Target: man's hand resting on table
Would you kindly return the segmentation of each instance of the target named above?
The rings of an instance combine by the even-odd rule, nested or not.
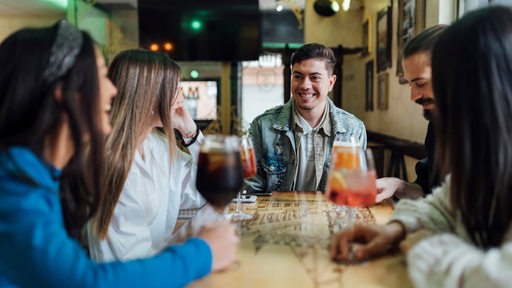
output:
[[[423,197],[423,191],[419,185],[414,183],[410,183],[402,180],[398,178],[389,177],[378,178],[376,183],[377,187],[377,192],[376,201],[377,203],[389,198],[394,195],[400,199],[417,199]]]

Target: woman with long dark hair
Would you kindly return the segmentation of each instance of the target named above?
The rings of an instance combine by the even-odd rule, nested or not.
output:
[[[101,199],[105,136],[111,129],[109,122],[111,102],[117,90],[108,77],[104,59],[88,34],[80,31],[64,20],[48,28],[23,29],[7,37],[0,45],[0,141],[0,286],[41,287],[180,287],[215,270],[226,268],[234,261],[238,239],[229,224],[213,225],[202,230],[199,235],[178,246],[171,246],[152,258],[129,262],[113,262],[101,265],[91,261],[79,241],[85,225],[95,214]]]
[[[381,253],[403,241],[401,246],[407,253],[409,276],[417,287],[510,287],[510,272],[512,268],[512,46],[512,7],[490,6],[469,13],[442,32],[434,48],[432,60],[433,87],[437,102],[436,123],[438,161],[446,182],[426,198],[418,201],[401,200],[387,225],[383,226],[357,226],[352,230],[342,232],[336,236],[332,250],[332,258],[346,258],[349,254],[349,241],[361,242],[362,246],[354,252],[355,256],[362,259]]]

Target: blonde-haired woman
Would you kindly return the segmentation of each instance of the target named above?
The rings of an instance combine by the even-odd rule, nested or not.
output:
[[[169,56],[160,53],[143,50],[128,50],[116,55],[109,68],[108,76],[118,88],[118,95],[112,104],[112,131],[107,140],[105,193],[99,212],[89,228],[89,247],[92,258],[98,261],[127,260],[155,255],[171,244],[171,238],[180,209],[201,207],[205,202],[195,188],[196,167],[198,152],[197,140],[203,137],[193,120],[182,104],[183,100],[179,93],[180,68]],[[191,155],[185,153],[177,148],[173,129],[177,129],[185,138],[183,142],[189,149]],[[221,240],[229,240],[234,237],[230,226],[221,226],[225,234]]]

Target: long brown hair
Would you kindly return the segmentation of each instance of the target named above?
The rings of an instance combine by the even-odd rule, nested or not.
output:
[[[105,158],[105,180],[103,198],[98,214],[93,223],[93,230],[101,240],[106,237],[113,213],[133,161],[136,150],[143,140],[141,139],[152,125],[153,113],[158,113],[162,122],[163,132],[168,141],[171,162],[174,157],[176,150],[176,143],[171,120],[171,108],[177,93],[181,71],[177,63],[165,54],[138,49],[123,51],[115,57],[109,67],[108,76],[118,88],[118,93],[112,104],[111,117],[112,131],[107,139]]]
[[[432,65],[434,93],[437,99],[438,119],[436,128],[437,136],[437,158],[444,173],[451,173],[451,183],[450,198],[455,217],[460,215],[468,233],[476,245],[487,248],[500,246],[512,221],[512,45],[512,8],[500,6],[490,6],[467,14],[460,20],[449,26],[441,35],[433,51]]]

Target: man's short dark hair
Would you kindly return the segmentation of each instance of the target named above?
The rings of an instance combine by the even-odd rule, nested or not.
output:
[[[432,53],[435,43],[440,35],[448,25],[443,24],[439,24],[431,27],[423,31],[419,34],[406,43],[403,49],[402,56],[404,58],[411,56],[419,52],[428,52]]]
[[[301,62],[305,60],[314,58],[319,59],[326,60],[326,68],[331,76],[332,74],[337,60],[333,50],[321,44],[315,43],[310,43],[302,46],[293,53],[291,59],[291,63],[292,67],[295,63]]]

